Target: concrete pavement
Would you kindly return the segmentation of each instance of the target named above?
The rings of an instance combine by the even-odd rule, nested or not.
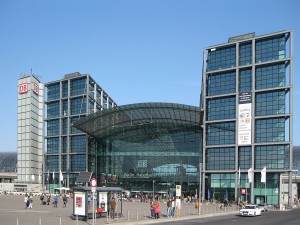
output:
[[[42,205],[38,196],[33,196],[33,209],[24,209],[24,196],[20,195],[0,195],[0,225],[92,225],[94,220],[90,219],[86,221],[78,221],[71,218],[73,211],[73,199],[69,200],[66,208],[63,208],[63,203],[61,198],[59,199],[58,208],[54,208],[53,205]],[[122,208],[122,217],[112,220],[108,218],[104,217],[96,219],[95,224],[118,224],[122,223],[122,225],[147,224],[155,223],[159,220],[160,222],[174,220],[180,220],[188,218],[195,218],[222,215],[230,213],[238,214],[238,210],[234,207],[220,209],[219,205],[211,204],[203,204],[201,207],[201,213],[199,217],[198,213],[198,209],[196,209],[192,203],[186,204],[182,204],[182,209],[176,213],[174,218],[170,218],[166,217],[167,207],[165,202],[161,200],[161,216],[158,220],[150,218],[150,207],[149,203],[133,202],[129,202],[123,201],[122,207],[120,202],[118,202],[116,212],[120,213]],[[90,212],[92,212],[92,208],[91,206]]]

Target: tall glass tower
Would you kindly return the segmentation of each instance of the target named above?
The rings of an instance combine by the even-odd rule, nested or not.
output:
[[[283,31],[261,36],[257,36],[253,33],[233,37],[228,39],[228,43],[212,46],[204,49],[201,107],[204,111],[203,126],[203,157],[202,162],[203,166],[202,199],[206,198],[209,191],[215,200],[225,200],[246,201],[256,203],[278,204],[284,202],[290,203],[291,199],[292,143],[292,128],[293,120],[292,116],[293,104],[292,98],[293,72],[293,31]],[[289,190],[283,190],[281,183],[281,176],[284,172],[289,174]],[[261,176],[263,168],[266,168],[266,179]]]
[[[80,171],[93,171],[93,165],[89,160],[90,153],[88,150],[89,137],[84,133],[72,126],[72,124],[89,114],[116,106],[116,104],[100,86],[95,81],[89,74],[72,73],[65,75],[63,79],[45,84],[46,90],[46,98],[45,105],[46,117],[45,121],[46,127],[46,135],[45,133],[46,146],[44,176],[45,188],[53,192],[54,188],[74,186],[75,182]]]

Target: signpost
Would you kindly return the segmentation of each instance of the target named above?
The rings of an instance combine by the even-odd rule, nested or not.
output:
[[[92,206],[93,210],[92,214],[93,216],[92,215],[93,220],[93,225],[95,224],[95,216],[94,201],[94,195],[96,191],[97,183],[97,182],[96,178],[92,178],[90,181],[91,188],[92,194],[92,200],[93,204],[92,202],[93,208]]]

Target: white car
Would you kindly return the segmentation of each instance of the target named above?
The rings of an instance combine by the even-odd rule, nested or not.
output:
[[[264,212],[269,211],[267,209],[267,205],[265,204],[258,204],[258,205],[260,208],[262,212]]]
[[[242,209],[240,211],[240,215],[243,216],[256,216],[261,215],[261,210],[259,206],[257,205],[247,205]]]

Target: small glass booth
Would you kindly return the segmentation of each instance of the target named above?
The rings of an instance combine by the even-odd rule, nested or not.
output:
[[[92,200],[93,202],[92,187],[73,187],[73,211],[72,218],[74,219],[85,220],[93,218]],[[118,187],[96,187],[95,192],[94,199],[96,197],[94,204],[94,212],[97,217],[105,216],[109,215],[110,204],[109,204],[111,197],[115,197],[116,199],[120,199],[121,205],[120,212],[116,212],[122,216],[122,211],[123,207],[122,200],[122,195],[123,189]],[[101,213],[98,213],[100,209]],[[91,199],[91,202],[88,200]]]

